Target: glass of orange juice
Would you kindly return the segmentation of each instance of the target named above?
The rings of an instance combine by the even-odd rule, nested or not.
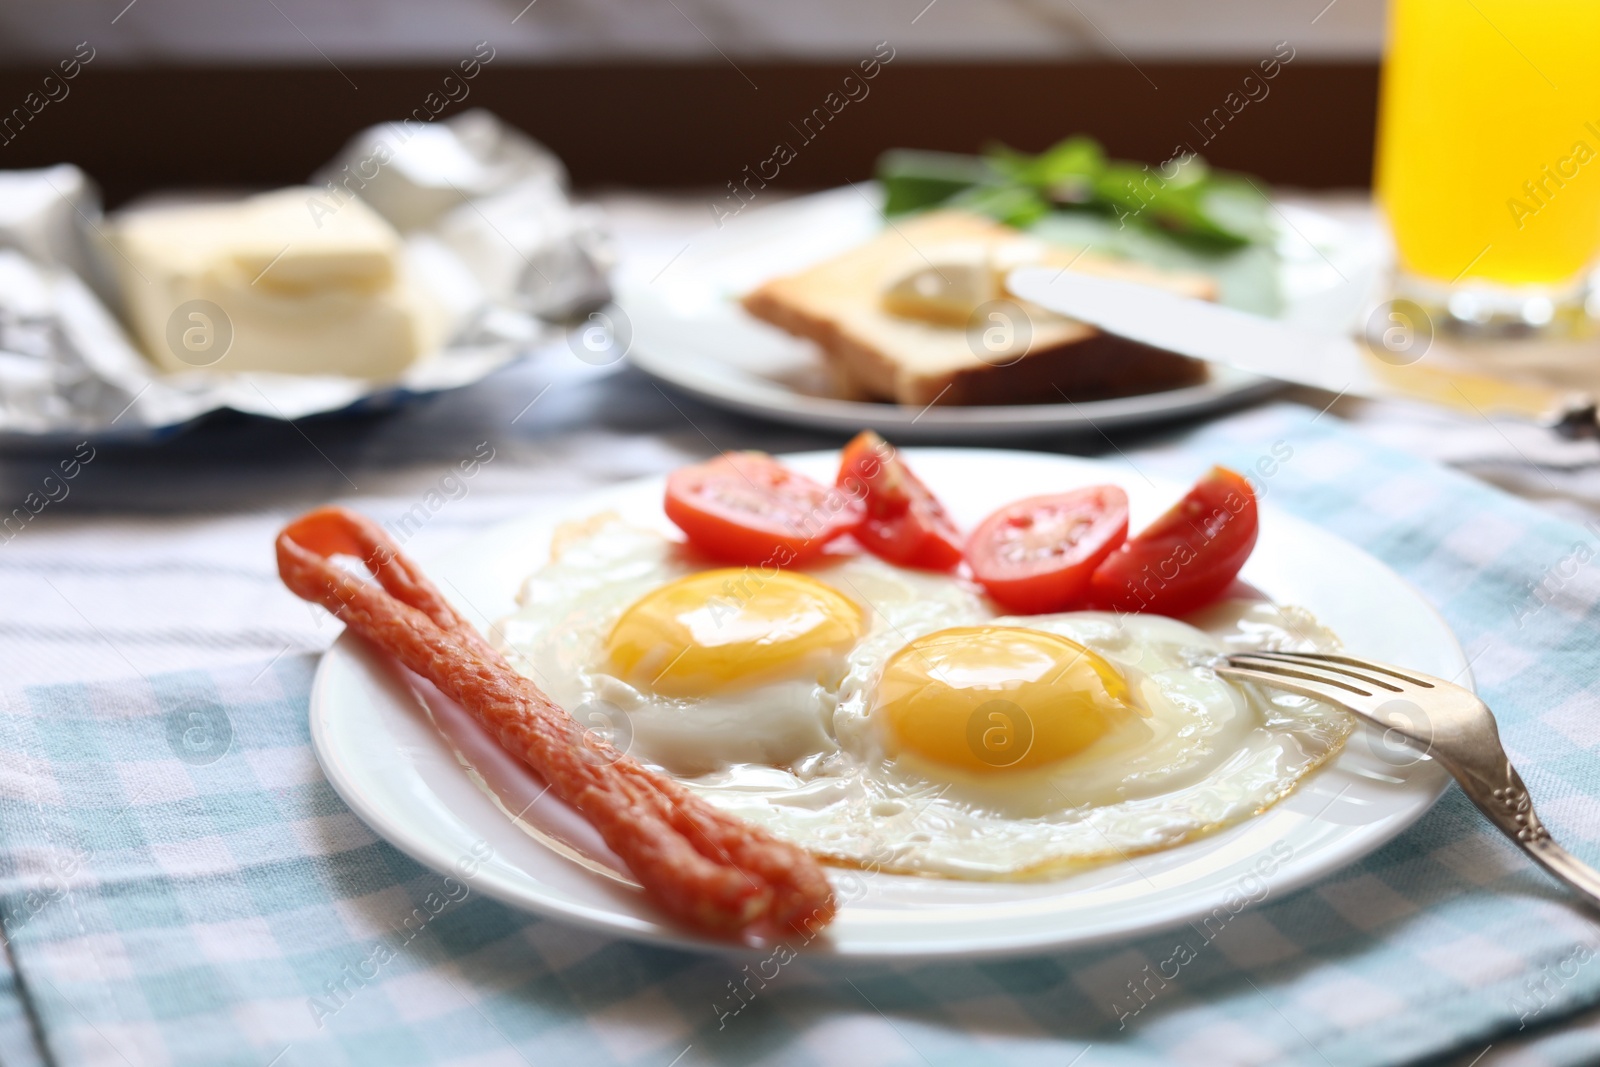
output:
[[[1376,177],[1377,195],[1390,224],[1399,258],[1397,290],[1466,332],[1566,332],[1583,320],[1591,272],[1600,242],[1600,0],[1390,0],[1388,41],[1383,68]]]

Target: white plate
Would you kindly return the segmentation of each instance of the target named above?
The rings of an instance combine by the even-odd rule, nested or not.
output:
[[[1281,383],[1217,366],[1206,383],[1187,388],[1108,400],[1030,405],[912,407],[835,398],[816,346],[747,315],[737,298],[769,278],[799,270],[865,242],[883,229],[875,186],[865,185],[829,191],[750,211],[721,227],[696,236],[678,257],[652,275],[624,269],[616,280],[616,302],[625,316],[630,361],[649,374],[714,405],[781,422],[846,433],[869,425],[900,441],[983,440],[1058,432],[1089,432],[1192,415],[1243,403],[1281,387]],[[1363,311],[1382,269],[1383,249],[1372,230],[1287,202],[1278,206],[1284,230],[1276,248],[1282,317],[1308,329],[1331,333],[1348,331]]]
[[[1449,780],[1430,760],[1396,767],[1360,729],[1339,756],[1283,801],[1242,825],[1178,848],[1039,884],[974,883],[873,873],[857,884],[829,933],[806,949],[809,954],[858,960],[987,956],[1073,947],[1144,933],[1201,917],[1257,888],[1249,873],[1266,857],[1281,859],[1266,883],[1274,896],[1338,869],[1387,842],[1428,810]],[[498,802],[470,778],[426,710],[427,698],[360,640],[347,633],[325,654],[310,699],[312,740],[323,769],[342,798],[376,832],[425,865],[458,876],[481,859],[472,887],[509,904],[623,937],[724,951],[728,945],[695,937],[663,923],[612,864],[597,836],[565,806],[546,796],[531,807],[520,826],[509,817],[539,795],[539,783],[495,765],[509,761],[462,712],[433,697],[433,710],[487,778],[502,782]],[[1343,638],[1349,650],[1449,678],[1465,678],[1466,660],[1448,627],[1414,589],[1381,563],[1331,534],[1263,505],[1260,540],[1241,577],[1280,602],[1305,606]],[[480,626],[509,613],[523,578],[548,558],[549,536],[557,523],[614,508],[630,521],[671,530],[660,509],[662,478],[625,483],[546,514],[499,525],[427,565],[442,590]],[[959,449],[908,450],[913,466],[967,527],[1004,502],[1055,488],[1112,480],[1128,489],[1135,529],[1154,517],[1185,489],[1176,483],[1151,486],[1124,466],[1054,455]],[[838,456],[830,451],[786,458],[798,470],[830,481]]]

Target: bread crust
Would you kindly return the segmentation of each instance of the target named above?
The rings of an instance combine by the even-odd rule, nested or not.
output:
[[[1117,337],[1025,304],[1032,332],[1025,347],[980,359],[965,330],[897,318],[878,305],[883,289],[908,271],[925,265],[940,245],[980,243],[990,247],[1026,239],[1023,232],[965,212],[935,212],[896,225],[865,245],[802,272],[769,280],[741,299],[746,312],[789,333],[816,342],[835,375],[851,390],[869,398],[911,405],[996,405],[1089,400],[1162,391],[1198,384],[1208,377],[1205,363]],[[1170,272],[1098,257],[1069,248],[1047,246],[1042,263],[1150,284],[1195,297],[1215,298],[1215,284],[1205,276]]]

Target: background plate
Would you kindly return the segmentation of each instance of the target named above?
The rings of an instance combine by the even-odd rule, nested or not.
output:
[[[736,299],[766,279],[802,269],[867,241],[884,227],[876,187],[869,182],[756,209],[695,237],[681,254],[652,276],[624,268],[615,281],[616,299],[631,333],[630,360],[649,374],[711,404],[780,422],[845,433],[870,425],[901,441],[988,440],[1157,422],[1241,404],[1281,387],[1281,383],[1225,368],[1214,368],[1209,382],[1184,389],[1099,401],[982,407],[935,406],[924,409],[835,398],[815,346],[745,314]],[[1385,254],[1379,234],[1302,206],[1284,202],[1273,213],[1282,235],[1273,250],[1274,294],[1249,293],[1251,278],[1224,281],[1252,311],[1276,304],[1279,316],[1306,328],[1327,333],[1347,332],[1359,320],[1380,277]]]
[[[978,883],[882,874],[831,873],[846,902],[828,933],[804,949],[809,957],[860,960],[990,956],[1077,947],[1201,919],[1228,900],[1262,891],[1252,873],[1265,858],[1275,861],[1265,889],[1275,896],[1333,871],[1381,846],[1421,816],[1449,783],[1446,774],[1426,759],[1398,767],[1360,727],[1341,754],[1280,803],[1238,827],[1174,849],[1042,883]],[[352,634],[343,635],[321,661],[311,699],[312,744],[337,792],[373,830],[431,869],[461,874],[460,864],[479,860],[472,887],[509,904],[620,936],[724,952],[740,950],[665,925],[630,884],[607,865],[615,862],[580,818],[551,797],[539,798],[540,783],[494,765],[497,749],[462,712],[433,697]],[[1470,684],[1463,652],[1445,623],[1411,586],[1374,558],[1332,535],[1263,504],[1259,544],[1241,576],[1276,601],[1305,606],[1342,637],[1349,650]],[[653,477],[580,498],[558,511],[497,526],[428,564],[429,572],[452,601],[481,627],[512,611],[521,580],[547,558],[550,533],[561,522],[613,508],[630,521],[670,531],[660,507],[664,479]],[[1112,480],[1128,489],[1134,529],[1150,521],[1186,488],[1173,483],[1150,485],[1124,465],[1044,454],[954,449],[908,450],[914,468],[966,527],[1009,500],[1055,488]],[[785,457],[798,470],[831,482],[838,456],[831,452]],[[501,791],[494,797],[465,772],[434,716]]]

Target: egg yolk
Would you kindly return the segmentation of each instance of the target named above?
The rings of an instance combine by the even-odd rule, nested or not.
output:
[[[837,590],[807,575],[784,571],[768,574],[748,569],[718,569],[687,576],[653,590],[625,610],[607,638],[604,650],[616,674],[634,686],[668,697],[687,697],[742,689],[769,682],[836,674],[845,654],[863,634],[863,611]]]
[[[1102,656],[1075,642],[1051,633],[1022,627],[956,627],[925,635],[905,645],[888,660],[876,689],[875,709],[882,725],[900,749],[942,766],[980,774],[1040,768],[1081,752],[1134,710],[1127,682]]]

